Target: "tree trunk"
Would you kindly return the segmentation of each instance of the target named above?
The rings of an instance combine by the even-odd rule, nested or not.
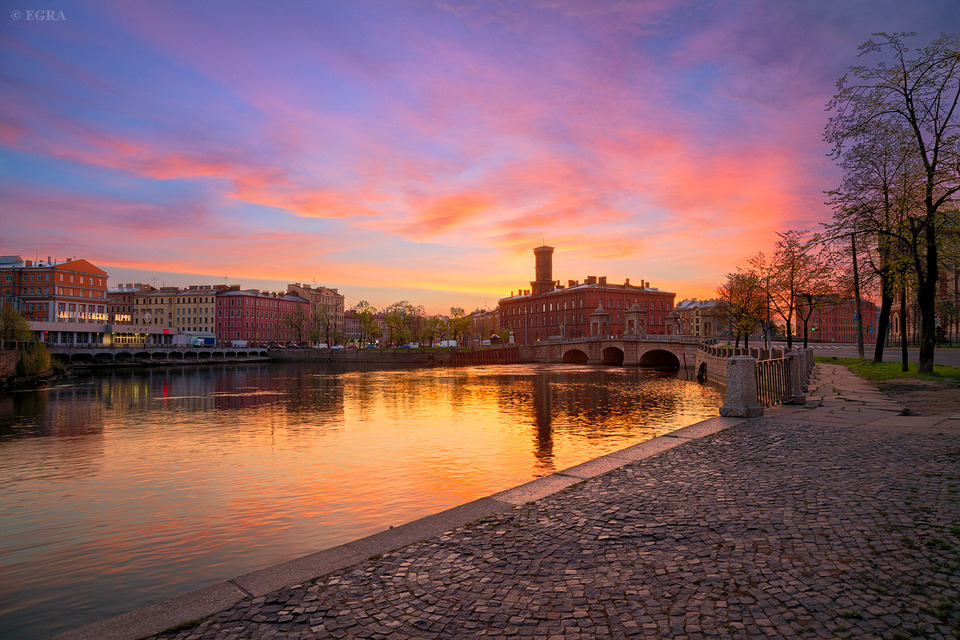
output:
[[[851,234],[852,252],[852,261],[854,281],[856,323],[857,333],[857,340],[858,358],[864,359],[864,346],[863,329],[862,310],[857,260],[855,233]]]
[[[926,278],[919,278],[917,293],[917,303],[919,308],[921,325],[918,365],[918,373],[932,373],[936,343],[936,330],[935,313],[936,289],[938,282],[938,256],[936,230],[933,224],[933,216],[928,214],[930,221],[926,229],[926,241],[927,245],[926,260]]]
[[[881,311],[878,319],[876,340],[873,363],[878,363],[882,362],[885,343],[889,326],[893,300],[892,284],[889,278],[882,278],[882,290]]]
[[[908,350],[906,333],[907,329],[906,322],[906,302],[907,298],[905,285],[901,287],[900,304],[901,352],[902,372],[908,372]]]

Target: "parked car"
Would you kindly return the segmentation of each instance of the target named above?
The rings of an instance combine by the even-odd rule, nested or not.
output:
[[[358,349],[359,348],[355,345],[350,345],[345,348],[348,350],[354,349]]]
[[[344,349],[343,345],[334,345],[330,348],[333,349]]]

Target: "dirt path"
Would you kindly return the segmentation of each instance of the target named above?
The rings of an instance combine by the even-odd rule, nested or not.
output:
[[[883,383],[879,384],[879,389],[891,398],[904,405],[914,415],[927,416],[960,415],[960,387],[944,382],[932,382],[917,380],[902,380]]]

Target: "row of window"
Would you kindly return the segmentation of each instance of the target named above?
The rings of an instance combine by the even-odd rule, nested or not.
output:
[[[560,302],[556,302],[556,310],[553,302],[544,302],[537,305],[516,306],[506,309],[506,315],[517,315],[527,313],[550,312],[555,311],[568,310],[568,301],[563,301],[562,310]],[[670,303],[662,300],[656,300],[650,302],[650,310],[662,310],[669,311],[672,307]],[[619,299],[616,300],[609,298],[606,301],[606,309],[620,309],[624,307],[625,303]],[[584,304],[584,300],[580,299],[570,303],[570,308],[583,308]],[[647,300],[639,301],[638,302],[642,311],[647,311]],[[604,303],[601,299],[600,304]]]
[[[543,326],[559,326],[564,316],[548,316],[544,317],[536,317],[531,320],[529,324],[524,324],[525,321],[517,320],[507,320],[505,325],[509,328],[520,328],[524,326],[536,327]],[[663,315],[653,315],[650,322],[653,325],[658,325],[663,323]],[[565,323],[569,326],[577,324],[577,319],[575,315],[570,315]],[[620,324],[622,320],[621,314],[616,313],[614,324]],[[579,324],[585,324],[585,318],[584,314],[580,314],[579,319]]]
[[[98,277],[58,273],[57,281],[62,282],[77,283],[75,278],[79,277],[79,284],[87,284],[91,286],[101,287],[105,287],[105,278]],[[28,272],[22,273],[20,282],[51,282],[52,280],[50,272]],[[4,282],[9,283],[13,283],[13,273],[8,272],[4,274]],[[65,275],[69,278],[65,280]]]
[[[56,295],[64,295],[74,297],[99,298],[105,298],[105,293],[101,291],[85,289],[59,287],[55,287]],[[24,296],[51,295],[51,287],[25,287],[20,287],[19,295]],[[9,291],[6,295],[10,295]]]

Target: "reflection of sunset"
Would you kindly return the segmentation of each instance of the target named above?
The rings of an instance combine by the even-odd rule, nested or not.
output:
[[[634,369],[605,369],[571,366],[503,366],[334,373],[305,364],[188,368],[112,374],[20,397],[16,404],[4,399],[0,445],[5,462],[0,495],[0,569],[4,576],[0,597],[30,599],[30,590],[96,582],[97,615],[113,613],[341,543],[496,492],[715,414],[719,399],[710,389]]]

